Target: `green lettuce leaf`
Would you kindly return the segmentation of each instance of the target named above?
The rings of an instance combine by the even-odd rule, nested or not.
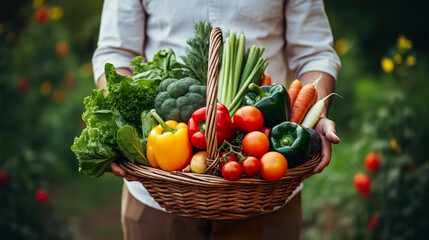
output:
[[[83,119],[87,126],[82,132],[80,136],[75,138],[71,149],[75,154],[78,160],[79,171],[92,176],[100,176],[105,172],[109,170],[110,163],[121,156],[117,146],[116,138],[116,134],[119,128],[118,125],[122,126],[127,124],[117,110],[113,111],[109,109],[105,109],[109,106],[107,96],[104,96],[103,90],[93,90],[92,95],[85,98],[84,101],[86,109],[82,116]]]
[[[117,109],[124,119],[127,122],[140,130],[140,115],[142,111],[152,109],[154,104],[154,99],[157,94],[157,89],[160,81],[148,80],[135,80],[128,76],[117,73],[115,67],[109,63],[105,63],[105,73],[107,84],[107,98],[109,109]]]
[[[138,80],[163,80],[169,78],[181,78],[183,70],[182,68],[183,66],[182,64],[176,61],[176,57],[174,52],[172,49],[164,50],[164,49],[158,51],[154,56],[152,61],[146,62],[142,62],[143,58],[142,56],[135,57],[129,65],[134,66],[133,79]]]
[[[121,152],[125,157],[133,163],[137,161],[138,162],[147,166],[151,166],[149,162],[146,157],[146,146],[143,147],[140,140],[137,132],[135,128],[129,125],[127,125],[120,128],[117,132],[117,142]]]
[[[109,171],[109,166],[111,162],[112,162],[120,156],[120,153],[108,145],[100,141],[91,140],[91,135],[93,136],[102,133],[96,129],[87,129],[89,128],[83,130],[80,137],[76,137],[72,146],[71,149],[75,154],[77,156],[79,169],[80,172],[96,177],[103,175],[103,173]]]

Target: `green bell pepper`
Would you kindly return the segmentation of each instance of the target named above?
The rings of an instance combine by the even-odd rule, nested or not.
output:
[[[298,124],[293,122],[284,122],[272,128],[269,139],[270,141],[270,149],[278,152],[282,154],[286,159],[288,163],[288,167],[291,168],[298,166],[308,161],[311,145],[311,136],[309,132],[305,128]]]
[[[264,117],[264,126],[271,128],[276,125],[289,120],[291,108],[290,105],[290,100],[289,96],[285,87],[279,84],[268,86],[264,86],[260,87],[253,83],[248,86],[250,92],[244,96],[244,105],[250,105],[255,107],[259,109],[262,113]]]

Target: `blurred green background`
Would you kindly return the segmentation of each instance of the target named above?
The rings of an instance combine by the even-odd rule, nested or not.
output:
[[[304,220],[303,239],[422,239],[428,236],[429,214],[425,204],[428,200],[429,174],[425,145],[428,141],[428,89],[429,33],[425,24],[429,21],[423,1],[350,1],[326,0],[325,5],[335,39],[335,47],[342,61],[342,69],[338,77],[337,92],[346,99],[335,98],[331,107],[330,116],[336,123],[338,135],[343,142],[334,146],[331,164],[321,173],[306,180],[303,192]],[[17,0],[1,2],[0,10],[0,239],[121,239],[120,204],[122,180],[108,174],[96,179],[78,173],[76,159],[70,148],[74,137],[79,135],[82,129],[83,98],[95,87],[92,77],[91,57],[96,45],[103,0],[86,1],[82,0],[69,1]],[[366,195],[355,188],[354,178],[357,173],[363,173],[370,178],[371,190]],[[381,166],[376,172],[365,169],[364,159],[370,151],[381,155]]]

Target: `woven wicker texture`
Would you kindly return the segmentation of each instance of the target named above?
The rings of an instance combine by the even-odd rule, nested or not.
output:
[[[275,207],[282,206],[292,193],[302,181],[302,177],[311,172],[321,159],[320,155],[312,156],[310,160],[302,165],[288,170],[284,177],[276,181],[268,181],[258,177],[244,177],[237,181],[228,181],[219,176],[218,158],[216,134],[216,112],[218,80],[218,64],[219,56],[218,52],[222,39],[221,30],[214,27],[210,39],[207,96],[206,135],[208,157],[207,161],[209,166],[205,174],[187,173],[174,171],[169,172],[141,165],[136,165],[125,160],[118,163],[128,174],[138,177],[140,181],[156,201],[169,212],[188,217],[214,219],[239,219],[251,217],[272,211]]]

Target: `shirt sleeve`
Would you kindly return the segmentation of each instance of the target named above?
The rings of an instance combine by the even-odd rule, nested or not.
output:
[[[336,79],[341,66],[339,58],[333,47],[333,38],[329,22],[325,12],[323,0],[288,0],[285,8],[286,26],[285,36],[286,42],[286,54],[288,61],[289,67],[295,74],[298,79],[303,73],[311,71],[320,71],[328,73]]]
[[[141,1],[137,0],[130,1],[116,0],[106,0],[103,5],[100,28],[99,34],[99,38],[97,43],[97,47],[93,55],[92,60],[95,83],[103,73],[104,75],[104,66],[107,62],[111,63],[117,68],[131,68],[129,64],[133,57],[143,54],[144,39],[145,37],[144,30],[146,15],[142,5]]]

